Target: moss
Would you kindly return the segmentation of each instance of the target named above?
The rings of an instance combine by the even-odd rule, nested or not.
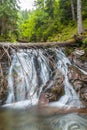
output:
[[[80,57],[80,60],[83,62],[87,61],[87,48],[85,48],[82,44],[81,50],[82,48],[85,52],[85,54]]]
[[[64,51],[65,55],[68,56],[74,51],[74,48],[70,47],[67,48],[67,46]]]
[[[87,36],[84,40],[83,38],[82,44],[83,42],[83,47],[86,47],[87,45]]]
[[[0,42],[5,42],[6,41],[4,37],[2,36],[0,36]]]
[[[84,28],[87,29],[87,20],[86,18],[83,22]]]
[[[51,38],[55,41],[65,41],[69,39],[73,39],[72,38],[77,32],[76,26],[74,25],[75,26],[66,25],[68,26],[64,26],[62,30],[61,29],[61,33],[60,31],[57,35],[56,34],[54,38]]]

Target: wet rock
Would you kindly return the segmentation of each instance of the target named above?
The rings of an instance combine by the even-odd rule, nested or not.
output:
[[[47,98],[48,98],[50,102],[54,101],[58,101],[58,100],[64,93],[63,86],[61,84],[60,86],[58,85],[56,86],[52,86],[52,88],[48,89],[46,93],[45,93]]]
[[[7,77],[9,67],[10,63],[10,56],[8,56],[9,54],[8,49],[5,51],[4,49],[0,49],[0,105],[4,103],[7,97],[7,87],[8,85],[6,77]],[[8,54],[7,55],[7,53],[8,53]]]
[[[75,87],[75,89],[77,92],[81,90],[80,89],[83,87],[83,83],[81,81],[77,80],[73,82],[73,84]]]
[[[38,105],[44,106],[48,104],[49,103],[49,99],[47,98],[45,93],[41,93],[41,94],[38,101]]]
[[[74,64],[82,69],[87,72],[87,51],[86,51],[79,49],[75,49],[69,56],[69,58],[72,64]]]
[[[49,98],[49,102],[56,101],[64,94],[64,89],[63,84],[64,78],[61,72],[59,71],[58,70],[52,80],[48,81],[47,83],[43,88],[42,92],[44,92],[47,98],[48,100]]]
[[[87,101],[87,86],[86,88],[82,88],[80,94],[81,99],[83,99],[86,103]]]
[[[82,73],[80,69],[72,65],[69,65],[68,68],[68,77],[71,82],[72,79],[72,81],[80,79],[78,80],[83,81],[87,83],[87,75],[86,75],[83,73]]]
[[[7,97],[7,80],[2,77],[0,79],[0,105],[4,103]]]
[[[86,53],[85,52],[84,50],[76,49],[74,49],[76,50],[72,53],[78,56],[82,56]]]
[[[78,94],[81,100],[86,104],[87,104],[87,75],[83,74],[77,67],[70,65],[69,64],[69,69],[68,76],[70,83],[71,83]]]
[[[69,65],[68,68],[68,77],[71,82],[72,82],[79,79],[81,76],[81,71],[80,73],[79,69],[72,65]]]

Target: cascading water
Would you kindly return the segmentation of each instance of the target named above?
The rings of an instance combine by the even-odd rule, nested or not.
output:
[[[17,106],[25,106],[33,104],[37,104],[40,94],[41,93],[43,88],[50,79],[52,79],[53,75],[53,72],[60,71],[61,71],[62,74],[64,78],[64,82],[63,80],[65,94],[58,100],[58,101],[48,104],[52,106],[56,106],[61,107],[61,106],[78,107],[83,107],[82,103],[80,101],[78,96],[73,88],[73,87],[69,82],[67,74],[68,74],[68,65],[71,64],[67,57],[64,54],[60,49],[54,48],[52,48],[47,49],[34,49],[20,50],[17,52],[15,52],[13,53],[12,62],[11,66],[9,70],[8,81],[8,97],[6,101],[6,103],[7,105],[17,104]]]
[[[68,105],[68,107],[80,107],[82,106],[82,103],[81,103],[77,94],[73,88],[73,87],[69,82],[67,74],[68,74],[68,65],[71,64],[67,57],[65,55],[61,50],[57,50],[56,48],[55,53],[56,51],[57,61],[57,67],[60,71],[61,70],[62,73],[65,79],[64,78],[64,83],[65,95],[60,98],[60,100],[54,103],[51,104],[54,106],[61,106],[59,107],[63,106],[63,107]],[[78,103],[78,106],[77,105]]]

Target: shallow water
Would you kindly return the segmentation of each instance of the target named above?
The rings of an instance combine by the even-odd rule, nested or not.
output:
[[[63,114],[57,113],[59,114],[51,114],[52,113],[50,109],[46,110],[49,112],[50,110],[50,114],[47,114],[47,113],[42,107],[42,110],[41,111],[38,107],[32,108],[24,110],[22,109],[23,110],[19,110],[15,109],[17,110],[6,109],[0,110],[0,130],[87,130],[87,117],[86,113],[85,115],[75,113]]]

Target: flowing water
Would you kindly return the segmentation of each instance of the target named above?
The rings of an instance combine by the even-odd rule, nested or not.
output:
[[[0,130],[87,130],[87,115],[79,115],[75,113],[67,114],[53,114],[47,115],[47,114],[44,109],[42,109],[43,113],[42,113],[36,108],[31,108],[33,109],[21,110],[18,109],[14,110],[0,110]]]
[[[79,97],[73,88],[73,87],[70,83],[67,76],[68,72],[68,67],[71,63],[70,62],[63,52],[59,49],[55,48],[50,48],[48,49],[32,49],[20,50],[16,52],[13,49],[12,61],[11,65],[9,69],[8,78],[8,96],[6,102],[5,100],[5,105],[3,105],[0,111],[0,130],[87,130],[87,116],[74,113],[68,114],[53,114],[51,110],[51,114],[47,114],[50,112],[45,112],[45,109],[42,108],[38,109],[38,107],[34,107],[34,105],[37,105],[40,95],[43,90],[44,86],[46,85],[48,81],[52,80],[55,83],[54,75],[59,71],[62,75],[64,78],[63,82],[64,90],[64,95],[61,95],[61,96],[59,100],[55,102],[49,103],[49,107],[48,111],[50,111],[50,108],[55,107],[62,108],[67,107],[68,109],[73,107],[77,108],[81,108],[84,107],[79,98]],[[47,86],[47,88],[45,89],[47,89],[51,86]],[[21,108],[25,108],[26,109],[21,109]],[[18,108],[20,109],[15,109]]]
[[[6,104],[10,106],[14,105],[18,107],[22,107],[28,105],[36,105],[38,101],[38,99],[43,88],[49,80],[53,78],[53,72],[55,73],[59,70],[62,74],[64,78],[64,82],[63,80],[65,94],[57,101],[49,104],[49,105],[54,106],[62,107],[66,106],[71,107],[83,107],[82,103],[80,101],[78,96],[73,88],[73,86],[69,83],[67,73],[68,75],[68,65],[71,64],[70,62],[63,52],[59,49],[54,48],[52,49],[36,49],[20,50],[19,52],[15,52],[13,53],[12,62],[11,66],[9,70],[8,81],[8,97],[6,101]]]

